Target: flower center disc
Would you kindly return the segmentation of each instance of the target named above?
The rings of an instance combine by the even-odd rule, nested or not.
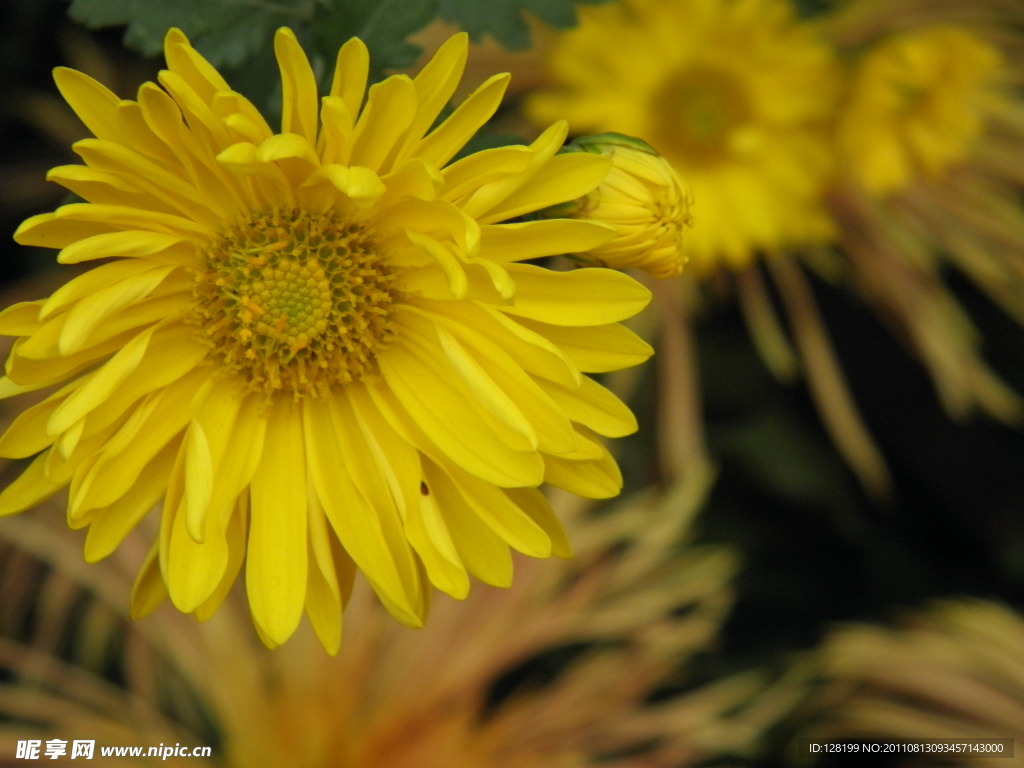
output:
[[[661,115],[660,125],[654,129],[659,146],[678,147],[685,164],[690,166],[708,164],[719,160],[729,152],[734,134],[750,120],[752,113],[746,94],[732,76],[713,67],[700,65],[694,65],[679,72],[668,80],[655,96],[656,103],[655,114]]]
[[[185,319],[198,327],[202,339],[212,350],[212,357],[230,371],[244,377],[250,389],[271,394],[284,390],[298,398],[305,394],[328,395],[333,387],[359,380],[377,371],[376,358],[392,341],[391,306],[395,298],[394,272],[381,257],[369,230],[329,213],[274,210],[252,213],[231,223],[202,251],[203,265],[196,275],[193,309]]]

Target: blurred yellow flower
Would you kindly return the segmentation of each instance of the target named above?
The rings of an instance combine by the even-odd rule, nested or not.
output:
[[[693,267],[702,275],[719,265],[742,269],[762,250],[772,251],[797,243],[821,241],[832,231],[820,195],[833,167],[825,127],[838,81],[829,48],[794,18],[790,4],[782,0],[629,0],[579,9],[580,26],[556,37],[549,45],[549,85],[527,101],[527,113],[541,123],[557,114],[566,117],[575,133],[615,131],[649,140],[689,182],[697,201],[696,221],[688,242]]]
[[[838,118],[838,140],[846,172],[855,177],[872,193],[884,193],[904,188],[920,176],[938,180],[952,165],[966,160],[984,129],[988,103],[998,98],[995,88],[1003,59],[997,49],[969,31],[952,25],[935,25],[893,34],[874,43],[858,61]]]
[[[865,625],[847,626],[832,632],[816,655],[817,673],[823,684],[808,708],[806,718],[797,736],[819,740],[917,741],[924,739],[1017,739],[1018,749],[1012,758],[999,758],[1000,764],[1024,766],[1018,745],[1024,737],[1024,618],[1004,605],[977,599],[948,600],[907,617],[899,628]],[[993,764],[992,756],[957,755],[956,765],[981,766]]]
[[[113,744],[214,744],[212,760],[188,758],[192,766],[327,768],[573,768],[598,762],[610,768],[701,764],[715,756],[747,752],[793,703],[793,694],[763,696],[768,679],[757,672],[710,682],[652,703],[649,696],[678,680],[689,682],[688,663],[699,653],[710,651],[732,606],[737,557],[728,547],[689,543],[690,522],[703,497],[675,491],[666,495],[646,491],[598,514],[565,493],[554,503],[578,546],[576,559],[549,563],[520,559],[516,582],[509,590],[476,589],[465,602],[438,599],[429,626],[415,633],[391,620],[358,584],[345,617],[351,632],[336,658],[316,653],[311,633],[301,630],[290,644],[272,653],[255,643],[237,591],[210,621],[201,624],[164,609],[147,622],[127,626],[116,619],[130,585],[130,554],[140,542],[137,534],[102,568],[83,569],[58,516],[43,513],[10,521],[0,532],[0,553],[7,563],[0,627],[7,636],[0,646],[0,689],[6,722],[0,725],[0,748],[14,755],[14,738],[92,738],[99,746]],[[18,609],[24,599],[37,599],[28,628]],[[67,612],[62,596],[79,595],[82,611]],[[96,676],[95,669],[117,669],[117,686]],[[71,663],[58,657],[71,638]],[[42,571],[29,546],[53,569]]]
[[[845,163],[829,197],[843,259],[844,278],[898,333],[927,368],[944,407],[954,416],[963,417],[978,409],[1007,422],[1019,422],[1024,415],[1021,398],[1006,385],[985,359],[983,338],[946,280],[951,271],[959,272],[1019,324],[1024,324],[1024,214],[1021,204],[1024,182],[1018,159],[1024,151],[1024,100],[1014,85],[1024,79],[1024,39],[1019,24],[1019,4],[997,0],[981,0],[970,5],[909,0],[896,5],[885,0],[853,0],[823,19],[823,28],[850,65],[851,84],[838,116],[837,141]]]
[[[627,406],[584,373],[617,369],[645,360],[651,348],[617,323],[645,306],[649,292],[622,273],[598,268],[559,273],[519,262],[537,257],[590,250],[615,232],[598,222],[513,219],[586,194],[604,180],[610,161],[585,153],[559,155],[567,125],[554,124],[529,146],[502,147],[451,160],[498,106],[509,77],[492,76],[435,128],[435,123],[461,78],[468,47],[464,34],[450,38],[414,79],[398,74],[366,90],[369,53],[358,38],[341,47],[329,93],[319,102],[312,68],[291,31],[282,28],[273,42],[282,76],[283,112],[280,134],[199,55],[177,29],[166,36],[167,69],[125,101],[79,71],[57,70],[58,88],[94,136],[74,146],[85,164],[54,168],[48,176],[86,200],[26,220],[15,236],[21,244],[59,248],[63,264],[113,259],[69,281],[46,300],[17,304],[0,315],[0,332],[17,337],[0,389],[5,396],[57,386],[57,391],[21,415],[0,440],[0,456],[35,459],[0,495],[0,515],[19,512],[70,485],[68,520],[76,528],[88,526],[86,559],[102,559],[162,499],[160,534],[138,579],[133,608],[143,614],[167,595],[178,609],[206,618],[219,607],[243,563],[252,616],[264,643],[277,646],[293,634],[305,610],[325,647],[339,648],[342,610],[358,568],[397,619],[412,626],[424,622],[431,584],[461,599],[469,591],[469,575],[503,586],[512,580],[510,546],[533,557],[568,556],[569,544],[538,486],[544,481],[591,497],[613,497],[622,485],[617,466],[597,436],[627,435],[637,427]]]
[[[583,262],[619,269],[638,268],[657,278],[676,277],[682,273],[687,261],[685,252],[686,230],[689,226],[692,195],[687,184],[666,160],[642,140],[617,134],[600,134],[575,138],[567,148],[600,155],[611,159],[611,167],[603,182],[594,190],[576,201],[551,208],[551,213],[576,219],[596,221],[616,226],[617,236],[576,257]]]

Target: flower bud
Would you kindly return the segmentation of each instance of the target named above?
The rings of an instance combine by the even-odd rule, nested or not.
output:
[[[618,269],[639,268],[658,278],[668,278],[680,275],[687,261],[684,251],[684,228],[689,226],[692,194],[688,185],[665,158],[643,141],[614,132],[576,138],[565,150],[589,152],[607,157],[611,160],[611,167],[604,181],[591,193],[573,202],[548,212],[561,216],[599,221],[613,225],[619,231],[615,238],[585,253],[576,255],[581,261]]]

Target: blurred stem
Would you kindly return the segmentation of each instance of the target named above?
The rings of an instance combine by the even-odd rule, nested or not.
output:
[[[799,369],[797,357],[773,306],[760,273],[754,268],[740,270],[736,275],[739,298],[739,304],[748,332],[762,359],[774,375],[783,382],[794,381]]]
[[[658,451],[661,473],[668,479],[693,479],[697,482],[706,477],[711,465],[707,454],[703,429],[703,411],[699,388],[699,376],[689,308],[685,305],[692,301],[693,284],[688,281],[660,281],[651,286],[656,307],[661,316],[661,335],[658,352]]]
[[[778,255],[765,261],[781,294],[805,368],[810,390],[825,425],[839,450],[858,476],[866,490],[876,498],[885,498],[890,495],[892,483],[884,458],[872,439],[853,401],[833,348],[827,334],[810,286],[801,270],[788,256]]]

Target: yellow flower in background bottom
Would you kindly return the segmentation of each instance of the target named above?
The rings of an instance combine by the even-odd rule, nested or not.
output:
[[[772,684],[771,676],[754,671],[711,681],[703,671],[735,598],[736,553],[725,546],[693,543],[690,523],[704,496],[675,489],[668,495],[650,490],[595,513],[589,503],[557,493],[554,504],[578,548],[572,561],[542,562],[519,558],[517,578],[509,590],[478,589],[463,602],[438,598],[428,626],[415,633],[388,619],[359,583],[345,615],[349,633],[337,657],[315,653],[315,640],[303,627],[289,644],[272,653],[255,643],[237,590],[209,623],[196,623],[172,611],[160,610],[142,627],[119,621],[138,532],[117,555],[119,567],[81,569],[74,544],[58,517],[44,512],[14,520],[0,530],[0,555],[6,563],[0,630],[8,652],[0,656],[0,688],[6,721],[0,732],[0,750],[26,738],[95,739],[98,749],[110,745],[213,745],[212,757],[170,758],[166,763],[237,768],[548,768],[591,765],[620,768],[703,765],[714,758],[745,753],[805,695],[804,684]],[[65,595],[72,594],[81,610],[66,611]],[[665,693],[679,679],[688,683],[685,692]],[[32,600],[32,622],[19,609]],[[115,670],[116,684],[100,676]]]
[[[519,261],[589,249],[612,237],[614,229],[596,222],[509,220],[589,193],[607,174],[608,160],[582,153],[559,155],[567,127],[556,123],[529,146],[500,147],[450,161],[497,108],[509,78],[492,76],[431,131],[461,77],[468,47],[465,35],[452,37],[416,77],[394,76],[371,87],[364,103],[369,52],[357,38],[341,47],[330,93],[319,102],[312,69],[291,31],[279,30],[274,43],[282,77],[284,110],[279,134],[174,29],[166,38],[167,71],[140,88],[137,101],[121,100],[81,72],[58,70],[58,88],[95,137],[74,145],[85,164],[55,168],[49,176],[87,201],[28,219],[15,234],[21,244],[59,248],[62,263],[112,259],[69,282],[45,300],[18,304],[0,315],[0,333],[17,336],[0,388],[3,396],[58,386],[56,392],[22,414],[0,440],[0,456],[35,459],[0,496],[0,514],[16,513],[69,486],[69,524],[89,528],[84,550],[90,562],[108,556],[154,505],[162,501],[160,533],[136,584],[133,611],[144,614],[167,595],[178,609],[205,617],[216,611],[243,564],[253,621],[267,645],[281,644],[294,632],[305,610],[325,647],[338,649],[342,611],[357,568],[391,612],[410,626],[423,623],[431,584],[457,597],[468,594],[470,574],[497,586],[511,582],[510,546],[531,556],[569,555],[566,538],[538,487],[544,481],[592,497],[613,496],[622,485],[616,464],[597,437],[632,433],[636,420],[618,399],[583,373],[634,365],[651,354],[648,345],[618,324],[648,303],[648,291],[623,274],[598,268],[558,274]]]
[[[567,149],[593,153],[611,159],[611,167],[604,181],[594,190],[574,203],[554,207],[551,212],[578,219],[597,221],[614,225],[618,231],[616,237],[578,256],[583,262],[620,269],[639,268],[658,278],[676,277],[682,273],[686,263],[684,230],[689,227],[691,219],[692,194],[687,184],[667,161],[642,140],[617,134],[602,134],[576,138]]]
[[[764,252],[828,238],[832,231],[821,194],[834,166],[826,128],[839,78],[829,49],[806,25],[799,24],[786,0],[625,0],[614,3],[579,8],[580,27],[555,36],[548,49],[548,85],[526,101],[527,114],[538,123],[565,116],[575,133],[616,132],[649,140],[687,180],[700,207],[689,238],[688,249],[693,270],[701,276],[722,265],[739,270]]]
[[[1018,746],[1024,735],[1024,616],[1000,603],[971,598],[945,600],[906,616],[898,628],[860,624],[841,627],[831,633],[816,654],[814,672],[822,688],[803,711],[806,722],[797,735],[822,741],[868,740],[875,741],[914,741],[924,739],[1016,739]],[[956,766],[991,766],[993,755],[966,752],[956,756]],[[1011,758],[1002,758],[998,761],[1011,766],[1024,766],[1024,756],[1018,752]]]
[[[906,187],[922,176],[933,179],[940,177],[950,166],[965,160],[985,127],[986,106],[998,97],[994,89],[1001,70],[1001,52],[968,30],[951,25],[934,25],[894,34],[875,43],[857,65],[849,92],[840,113],[838,141],[848,171],[872,193],[884,193]]]

